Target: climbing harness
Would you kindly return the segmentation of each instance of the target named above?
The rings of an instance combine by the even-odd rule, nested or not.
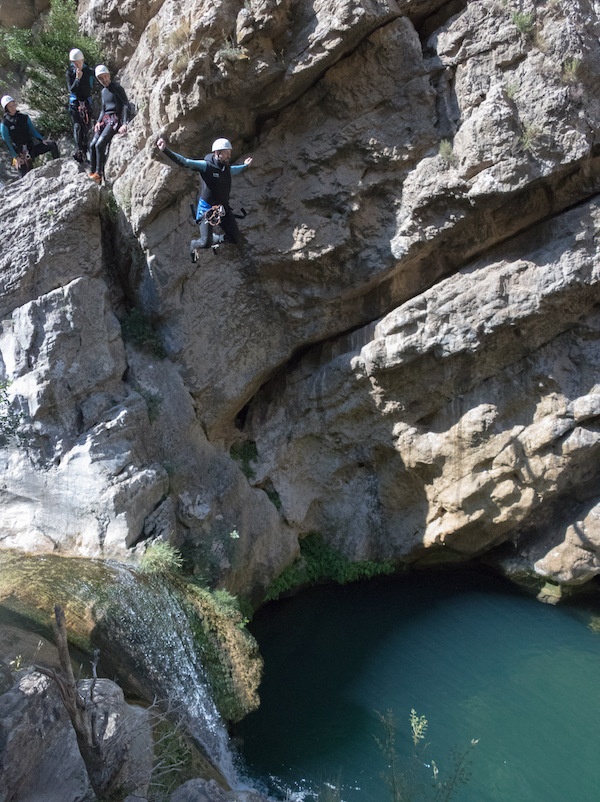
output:
[[[25,165],[18,165],[17,159],[13,159],[12,165],[17,168],[22,167],[26,167],[26,170],[23,172],[29,172],[33,167],[33,159],[26,144],[21,146],[20,153],[18,149],[17,151],[19,156],[25,159]]]
[[[214,228],[220,225],[221,221],[227,214],[227,210],[223,204],[218,204],[213,206],[202,214],[197,219],[198,196],[196,196],[196,204],[190,204],[190,209],[192,217],[198,225],[205,221]],[[193,239],[190,244],[190,258],[192,263],[196,264],[198,259],[200,248],[195,246],[199,240]],[[224,236],[213,233],[213,244],[209,246],[215,256],[217,256],[219,247],[224,240]],[[247,213],[245,209],[241,208],[241,214],[236,214],[230,211],[233,217],[237,219],[242,219],[246,217]]]
[[[109,113],[105,113],[100,121],[102,128],[105,129],[108,125],[116,132],[118,132],[121,125],[119,117],[116,113],[110,112]]]
[[[78,103],[78,110],[79,116],[81,120],[82,125],[86,128],[88,127],[90,122],[89,107],[88,102],[79,100]]]
[[[211,226],[215,227],[219,225],[222,219],[225,215],[225,207],[222,205],[215,205],[205,212],[204,218]]]

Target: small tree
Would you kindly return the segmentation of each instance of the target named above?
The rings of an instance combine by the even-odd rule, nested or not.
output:
[[[79,750],[84,761],[92,789],[99,801],[125,795],[120,793],[121,773],[128,755],[129,746],[125,734],[125,728],[116,727],[114,733],[108,737],[102,730],[102,718],[94,695],[97,678],[96,670],[99,652],[94,652],[93,677],[86,699],[80,692],[74,677],[68,649],[66,623],[63,610],[56,604],[54,630],[61,668],[61,672],[35,665],[36,670],[52,679],[56,683],[62,700],[76,734]]]
[[[392,710],[388,710],[385,715],[376,712],[383,730],[383,739],[374,736],[376,742],[387,762],[387,768],[381,775],[389,788],[391,802],[408,802],[417,798],[434,800],[432,802],[449,802],[461,786],[469,782],[471,778],[471,767],[470,753],[479,740],[472,739],[467,748],[461,751],[454,749],[450,751],[450,772],[446,781],[440,778],[438,767],[432,758],[428,763],[424,761],[424,753],[430,744],[423,743],[428,726],[427,718],[423,715],[419,716],[413,708],[409,717],[413,747],[413,752],[405,768],[400,768],[400,758],[396,744],[397,726]],[[431,777],[426,779],[422,771],[424,767],[431,769]]]

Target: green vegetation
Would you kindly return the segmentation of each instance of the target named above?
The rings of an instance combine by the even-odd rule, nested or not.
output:
[[[223,589],[212,591],[182,582],[181,588],[190,606],[190,623],[195,622],[196,640],[204,644],[202,648],[202,661],[206,669],[215,702],[221,714],[230,721],[237,721],[259,705],[257,689],[261,677],[262,663],[255,640],[245,628],[248,619],[241,610],[240,600]]]
[[[174,73],[177,75],[185,71],[192,56],[191,45],[193,39],[191,29],[190,21],[183,21],[178,28],[168,35],[161,43],[161,52],[172,57],[170,66]]]
[[[232,37],[228,37],[224,46],[217,51],[215,55],[215,60],[219,62],[219,60],[233,63],[239,60],[243,60],[249,58],[246,50],[243,46],[239,46],[233,39]]]
[[[580,59],[574,58],[565,60],[562,69],[562,79],[564,83],[573,84],[579,81],[578,74],[581,63]]]
[[[168,576],[180,573],[183,560],[180,553],[173,547],[169,544],[163,541],[157,541],[148,547],[140,560],[140,572],[150,575],[157,575]]]
[[[524,123],[523,125],[521,137],[519,141],[524,150],[528,152],[532,151],[534,146],[539,139],[541,133],[539,128],[536,124],[530,123]]]
[[[23,658],[22,654],[17,654],[13,660],[9,661],[9,666],[12,671],[17,672],[22,668],[23,664]]]
[[[589,629],[596,634],[600,634],[600,616],[596,615],[592,615],[589,623],[588,624]]]
[[[233,444],[230,449],[230,456],[236,461],[240,463],[240,468],[244,474],[249,479],[255,479],[255,471],[251,464],[258,459],[258,453],[255,441],[248,440],[243,442]]]
[[[535,27],[535,12],[511,12],[511,20],[521,34],[526,35],[532,35]]]
[[[442,139],[439,146],[439,154],[444,162],[446,167],[452,166],[456,161],[456,157],[453,150],[453,146],[451,142],[446,139]]]
[[[210,592],[186,582],[178,571],[180,555],[166,543],[167,549],[153,547],[148,549],[157,569],[152,575],[102,561],[46,555],[42,558],[8,550],[0,550],[0,595],[3,599],[3,608],[21,619],[27,620],[39,635],[51,639],[50,612],[56,602],[69,610],[69,642],[79,650],[78,661],[84,663],[96,647],[104,650],[108,638],[113,645],[140,626],[150,647],[169,641],[173,620],[177,621],[178,631],[193,639],[194,650],[200,654],[216,705],[225,718],[235,722],[258,706],[257,689],[263,664],[256,643],[245,627],[239,601],[225,591]],[[156,610],[147,621],[139,611]]]
[[[271,502],[276,508],[279,511],[282,507],[281,499],[278,493],[274,488],[268,489],[263,489]]]
[[[389,788],[391,802],[407,802],[418,799],[429,799],[435,802],[447,802],[455,795],[459,788],[470,780],[471,774],[469,755],[479,740],[472,739],[464,751],[451,750],[449,757],[450,769],[446,780],[442,780],[436,762],[429,757],[425,762],[424,756],[429,744],[423,743],[428,725],[427,719],[424,715],[420,716],[412,708],[409,719],[413,744],[413,752],[405,769],[401,767],[401,757],[396,746],[397,726],[392,710],[388,710],[386,714],[377,713],[383,732],[383,738],[373,736],[386,761],[387,769],[381,775]],[[431,775],[426,774],[425,769],[431,769]]]
[[[121,321],[122,334],[124,339],[139,349],[147,352],[160,359],[166,358],[166,351],[156,332],[154,330],[149,320],[144,311],[138,308],[132,308]]]
[[[104,208],[103,210],[106,217],[112,222],[116,221],[119,213],[119,204],[117,199],[112,190],[106,190],[103,194],[104,204]]]
[[[0,28],[0,52],[4,53],[5,67],[24,68],[27,82],[22,96],[27,105],[39,112],[38,126],[42,133],[54,136],[71,131],[71,122],[67,111],[68,101],[66,90],[65,77],[70,49],[77,47],[82,50],[89,66],[104,61],[101,44],[96,40],[80,32],[75,0],[52,0],[51,9],[39,30],[11,28]]]
[[[423,715],[419,717],[413,707],[410,712],[410,721],[413,744],[416,749],[419,741],[424,740],[428,724],[426,717]]]
[[[0,444],[6,444],[7,441],[15,437],[19,426],[24,417],[23,411],[12,409],[8,395],[8,390],[11,385],[10,381],[0,382]]]
[[[163,401],[162,396],[145,390],[141,390],[140,393],[145,400],[148,414],[148,417],[151,424],[155,422],[158,419]]]
[[[304,585],[311,585],[323,581],[332,581],[342,584],[371,578],[378,575],[392,573],[394,567],[391,562],[360,561],[351,562],[338,551],[327,545],[320,533],[311,533],[300,541],[300,549],[301,555],[272,582],[265,597],[265,601],[275,600],[287,590]]]
[[[190,21],[183,21],[178,28],[166,37],[164,44],[165,52],[169,53],[189,45],[191,30]]]

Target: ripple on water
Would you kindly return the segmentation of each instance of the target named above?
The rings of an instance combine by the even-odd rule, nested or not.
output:
[[[413,766],[409,716],[411,708],[428,718],[427,747],[417,766],[418,781],[425,793],[414,799],[433,799],[429,767],[433,758],[443,776],[450,776],[454,763],[449,751],[467,749],[472,739],[480,739],[470,754],[472,777],[452,799],[468,802],[562,802],[566,799],[591,800],[598,798],[597,756],[600,752],[600,636],[589,628],[591,610],[543,605],[494,575],[463,571],[419,573],[343,587],[320,587],[262,609],[251,626],[265,659],[260,708],[238,726],[249,771],[285,799],[286,788],[311,800],[310,790],[322,788],[325,781],[342,786],[345,802],[386,802],[391,796],[380,774],[386,763],[373,735],[383,736],[377,713],[392,709],[398,723],[397,749],[402,767]]]

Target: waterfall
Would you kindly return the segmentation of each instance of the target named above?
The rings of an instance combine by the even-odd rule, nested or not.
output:
[[[209,682],[189,615],[179,595],[165,583],[155,579],[138,576],[121,565],[112,565],[120,585],[118,609],[122,617],[118,646],[127,653],[129,663],[136,666],[138,686],[147,699],[150,694],[160,700],[167,700],[190,734],[202,745],[211,761],[221,772],[230,785],[234,786],[237,777],[227,731],[211,695]],[[110,620],[110,631],[115,632],[114,621]]]
[[[168,707],[171,714],[201,746],[232,787],[237,784],[237,772],[227,730],[211,694],[210,683],[203,660],[206,655],[206,643],[199,614],[168,581],[138,574],[131,568],[121,563],[46,555],[27,555],[12,551],[0,551],[1,596],[6,606],[38,624],[49,624],[56,603],[64,608],[71,639],[89,653],[94,647],[100,650],[99,673],[116,681],[127,693],[151,701],[155,698],[159,707]]]

